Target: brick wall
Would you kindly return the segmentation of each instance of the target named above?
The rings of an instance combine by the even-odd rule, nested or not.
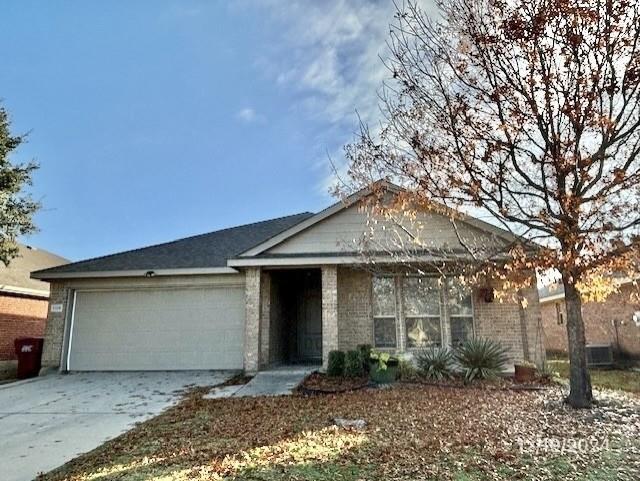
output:
[[[623,286],[618,293],[612,295],[603,303],[591,302],[583,303],[582,309],[587,343],[603,344],[611,344],[621,357],[640,359],[640,327],[635,324],[632,319],[634,313],[640,311],[640,302],[632,295],[634,291],[632,286]],[[567,353],[566,312],[564,301],[560,300],[543,303],[541,308],[545,339],[545,349],[551,353]],[[563,315],[565,321],[559,325],[557,312],[558,308]]]
[[[354,349],[360,344],[373,344],[373,323],[371,309],[371,274],[365,270],[342,267],[338,271],[338,339],[339,349],[345,351]]]
[[[487,302],[476,292],[474,296],[474,306],[475,328],[478,336],[499,341],[509,350],[509,355],[512,361],[528,360],[539,364],[544,358],[542,321],[535,280],[532,287],[523,290],[521,294],[526,300],[526,308],[517,299],[508,297],[502,301],[496,299],[492,302]]]
[[[56,367],[60,365],[64,333],[65,322],[68,300],[68,289],[61,283],[50,283],[50,298],[49,302],[52,304],[63,304],[62,312],[52,312],[49,308],[45,330],[45,335],[44,348],[42,362],[43,367]]]
[[[538,363],[544,359],[544,339],[542,327],[540,306],[534,280],[533,287],[525,289],[522,294],[527,301],[525,308],[516,299],[487,303],[476,292],[474,296],[474,311],[476,334],[481,337],[491,338],[499,341],[508,348],[511,359],[515,361],[528,360]],[[373,345],[373,323],[371,309],[371,274],[363,269],[344,268],[338,269],[338,305],[339,349],[344,350],[354,349],[358,344],[368,343]]]
[[[260,329],[261,307],[261,298],[262,294],[261,283],[261,268],[251,267],[246,270],[245,281],[246,316],[245,329],[244,362],[244,370],[248,373],[254,373],[258,371],[260,363]]]
[[[327,368],[329,352],[338,348],[339,331],[338,296],[338,275],[336,266],[324,266],[321,268],[322,310],[322,352],[323,368]]]
[[[15,338],[25,336],[42,336],[44,333],[48,301],[44,299],[33,298],[21,296],[0,294],[0,361],[15,360],[16,358],[14,347],[14,342]]]

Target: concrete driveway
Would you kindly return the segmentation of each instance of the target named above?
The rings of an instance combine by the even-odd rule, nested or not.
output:
[[[50,375],[28,382],[0,386],[0,480],[5,481],[31,481],[39,472],[46,472],[130,429],[134,424],[153,417],[180,400],[180,391],[193,386],[207,386],[221,383],[233,374],[226,372],[196,371],[184,372],[77,373],[66,375]]]

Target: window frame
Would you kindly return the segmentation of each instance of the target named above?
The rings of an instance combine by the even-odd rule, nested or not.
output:
[[[430,346],[408,346],[407,319],[437,318],[433,315],[405,316],[404,297],[404,279],[409,278],[439,278],[434,274],[419,275],[391,274],[371,275],[370,289],[371,295],[371,316],[372,344],[375,349],[381,351],[412,352],[430,348]],[[475,338],[477,331],[477,324],[475,304],[476,291],[470,287],[471,312],[469,316],[452,315],[449,304],[450,294],[450,288],[449,283],[456,277],[446,277],[443,283],[439,285],[440,335],[441,339],[440,346],[451,348],[453,344],[451,334],[451,318],[470,319],[471,332],[469,338]],[[393,280],[394,292],[394,315],[374,315],[374,283],[376,278],[387,278]],[[376,346],[375,331],[375,325],[376,319],[393,319],[395,330],[395,346]]]
[[[401,290],[400,295],[402,299],[402,310],[401,315],[403,326],[404,346],[406,351],[414,351],[436,347],[441,347],[445,345],[445,338],[443,320],[445,316],[443,300],[443,291],[442,286],[438,286],[438,308],[439,312],[438,316],[429,314],[407,315],[405,309],[405,281],[408,279],[435,279],[439,279],[434,275],[409,275],[400,277]],[[409,342],[407,326],[407,319],[438,319],[440,338],[439,345],[425,346],[409,346]]]
[[[378,350],[399,350],[398,321],[398,284],[395,276],[391,275],[373,275],[370,285],[371,289],[371,304],[372,326],[372,346]],[[377,279],[389,279],[392,281],[393,289],[393,297],[394,315],[376,315],[374,311],[375,299],[374,301],[375,293],[374,284]],[[394,322],[395,342],[394,346],[378,346],[376,343],[376,319],[382,319],[387,320],[392,319]]]
[[[446,315],[447,319],[448,341],[447,347],[454,347],[452,335],[451,321],[453,318],[462,319],[471,319],[471,334],[470,338],[475,338],[477,330],[476,327],[475,302],[475,292],[473,288],[469,288],[471,293],[469,295],[471,303],[471,311],[470,315],[452,315],[450,309],[450,282],[455,281],[455,277],[449,277],[445,279],[445,288],[443,289],[446,293],[445,306],[447,312]]]
[[[561,302],[557,301],[556,300],[555,305],[556,317],[557,325],[562,326],[565,324],[565,317],[564,312],[562,308]]]

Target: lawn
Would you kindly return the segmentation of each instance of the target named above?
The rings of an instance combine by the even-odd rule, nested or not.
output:
[[[593,386],[610,389],[619,390],[635,393],[640,393],[640,372],[627,369],[591,369],[590,372]],[[557,372],[560,377],[568,379],[569,375],[569,362],[566,360],[549,360],[548,364],[552,371]]]
[[[557,387],[542,391],[507,391],[400,384],[388,389],[367,389],[344,394],[310,397],[302,396],[205,400],[202,389],[192,391],[179,405],[125,434],[41,477],[41,481],[68,480],[86,481],[197,480],[419,480],[549,479],[640,480],[640,400],[609,392],[594,410],[574,412],[560,401],[562,394]],[[362,432],[332,427],[330,420],[335,417],[366,419],[368,425]]]

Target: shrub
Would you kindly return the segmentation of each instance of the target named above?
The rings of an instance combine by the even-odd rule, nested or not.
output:
[[[371,351],[369,358],[370,365],[375,364],[378,370],[385,370],[389,367],[397,367],[399,363],[398,357],[386,352]]]
[[[453,377],[453,363],[454,357],[452,351],[446,348],[423,349],[417,356],[417,362],[418,368],[421,374],[428,379],[438,381],[445,379],[449,379]]]
[[[544,361],[538,369],[538,376],[543,380],[548,381],[552,381],[554,378],[559,377],[558,373],[554,370],[550,364]]]
[[[338,377],[344,375],[345,367],[345,352],[337,350],[329,351],[328,361],[327,374],[332,377]]]
[[[417,378],[417,371],[412,361],[406,360],[400,360],[399,365],[398,372],[398,376],[400,380],[405,381],[415,381]]]
[[[465,382],[469,382],[475,379],[489,379],[494,378],[501,374],[505,365],[508,361],[507,350],[499,343],[489,339],[473,338],[466,341],[459,346],[455,354],[455,358],[462,369]]]
[[[361,358],[364,371],[367,372],[369,371],[370,358],[372,350],[372,346],[369,344],[362,344],[357,346],[357,348],[361,354]]]
[[[362,356],[361,352],[357,350],[351,350],[346,353],[344,373],[346,377],[358,377],[363,376],[364,372]]]

